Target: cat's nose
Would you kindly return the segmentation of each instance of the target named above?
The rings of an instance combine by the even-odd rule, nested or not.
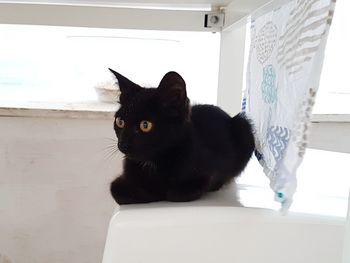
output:
[[[124,153],[128,153],[130,151],[131,147],[131,145],[127,143],[119,142],[118,143],[118,147],[120,150],[121,151]]]

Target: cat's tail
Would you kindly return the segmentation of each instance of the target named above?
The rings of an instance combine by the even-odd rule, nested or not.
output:
[[[240,113],[232,118],[230,124],[231,128],[231,132],[235,147],[237,148],[239,154],[238,154],[237,158],[239,158],[243,167],[242,168],[243,170],[246,165],[251,157],[254,151],[255,147],[254,135],[253,130],[253,126],[251,122],[244,113]]]

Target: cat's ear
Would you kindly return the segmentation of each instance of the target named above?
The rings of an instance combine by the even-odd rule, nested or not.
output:
[[[120,103],[122,104],[126,101],[136,93],[142,89],[143,88],[134,83],[122,75],[110,68],[108,69],[111,71],[118,81],[118,83],[120,90],[121,93],[120,98]]]
[[[168,72],[162,79],[158,87],[161,99],[161,103],[171,115],[188,114],[189,109],[189,101],[187,97],[186,88],[186,84],[184,80],[178,73],[174,72]]]

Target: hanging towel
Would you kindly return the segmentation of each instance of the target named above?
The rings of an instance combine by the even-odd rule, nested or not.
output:
[[[243,101],[245,111],[252,120],[255,127],[256,147],[255,155],[263,167],[265,173],[270,180],[270,185],[275,194],[275,200],[281,202],[283,212],[287,211],[292,203],[293,195],[296,190],[296,171],[303,158],[308,140],[309,125],[316,94],[318,88],[327,38],[335,7],[335,0],[293,0],[281,7],[253,20],[251,26],[251,43],[247,73],[247,85],[246,96]]]

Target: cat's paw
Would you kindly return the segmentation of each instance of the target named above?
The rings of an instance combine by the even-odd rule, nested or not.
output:
[[[112,196],[117,203],[121,205],[124,204],[129,204],[133,203],[132,195],[130,187],[128,183],[126,183],[124,179],[120,177],[119,177],[112,182],[110,186],[110,191]]]
[[[200,198],[203,194],[203,192],[199,191],[195,191],[186,193],[178,191],[173,191],[171,190],[167,192],[166,196],[166,200],[172,202],[187,202],[196,200]]]
[[[143,188],[140,187],[131,182],[129,182],[126,178],[122,177],[118,177],[118,178],[114,180],[111,184],[110,189],[112,195],[115,201],[120,205],[129,204],[133,204],[146,203],[164,200],[163,195],[159,194],[152,193]]]

